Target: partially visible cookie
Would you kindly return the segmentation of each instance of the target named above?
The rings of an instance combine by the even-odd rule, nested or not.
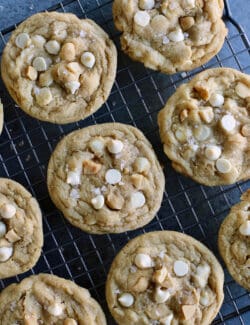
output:
[[[164,174],[150,143],[138,129],[128,125],[116,123],[108,123],[92,126],[73,132],[61,140],[52,154],[48,167],[47,180],[50,196],[57,207],[72,224],[90,233],[118,233],[139,228],[151,221],[160,207],[162,199],[165,181]]]
[[[229,214],[223,222],[220,229],[218,239],[218,244],[221,256],[222,256],[230,273],[235,280],[242,286],[249,290],[250,290],[250,189],[243,194],[241,198],[241,202],[233,206]]]
[[[190,324],[209,325],[217,314],[223,301],[223,291],[224,273],[215,256],[204,245],[193,238],[181,233],[169,231],[162,231],[144,234],[130,241],[119,253],[114,260],[108,275],[106,286],[106,297],[109,309],[118,324],[122,325],[157,324],[161,325]]]
[[[87,19],[79,19],[75,15],[67,13],[46,12],[33,15],[18,26],[11,36],[3,52],[1,69],[2,77],[9,92],[18,105],[28,114],[41,120],[62,124],[77,121],[85,118],[100,108],[109,95],[115,79],[117,62],[117,52],[114,44],[100,27],[91,20]]]
[[[188,71],[200,66],[208,61],[219,52],[223,45],[227,30],[222,19],[224,5],[223,0],[166,0],[162,1],[154,0],[115,0],[113,7],[113,14],[116,27],[122,32],[121,39],[122,48],[132,59],[142,62],[147,67],[167,73],[171,74],[181,71]]]
[[[1,292],[0,297],[0,323],[6,325],[20,324],[29,325],[34,325],[43,324],[50,325],[54,324],[61,325],[106,325],[106,321],[104,313],[99,305],[90,295],[89,291],[76,285],[71,281],[49,274],[42,274],[31,276],[16,284],[12,284]]]
[[[201,184],[212,186],[227,184],[250,178],[250,76],[233,69],[225,68],[218,68],[205,71],[199,74],[188,83],[180,86],[175,93],[168,101],[158,117],[161,139],[164,145],[164,151],[172,162],[173,167],[179,172],[185,174]]]
[[[42,216],[38,203],[24,187],[15,181],[8,179],[0,178],[0,279],[10,277],[27,271],[35,265],[40,256],[43,243]]]
[[[1,98],[0,100],[0,135],[1,135],[3,127],[3,120],[4,122],[3,117],[4,117],[3,112],[3,106],[1,102]]]

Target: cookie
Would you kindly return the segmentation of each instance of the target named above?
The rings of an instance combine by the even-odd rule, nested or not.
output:
[[[43,243],[42,216],[38,203],[24,187],[18,183],[10,179],[0,178],[0,279],[10,277],[27,271],[35,265],[40,256]]]
[[[150,325],[155,324],[163,325],[190,324],[208,325],[212,322],[219,310],[223,301],[223,288],[224,276],[222,268],[213,254],[204,245],[193,238],[181,233],[170,231],[158,231],[142,235],[130,241],[115,258],[108,275],[106,286],[106,299],[110,310],[117,323],[121,325],[140,324]]]
[[[153,0],[115,0],[113,7],[114,22],[118,30],[122,31],[121,40],[121,44],[123,51],[133,59],[142,62],[147,67],[156,70],[171,74],[181,71],[188,71],[200,66],[208,61],[219,52],[223,45],[227,30],[224,23],[221,18],[222,17],[224,5],[223,0],[167,0],[163,1]]]
[[[54,324],[61,325],[106,325],[104,313],[99,305],[90,295],[89,291],[76,285],[71,281],[48,274],[38,274],[40,275],[31,276],[25,279],[18,284],[12,284],[1,292],[0,297],[0,323],[6,325],[18,324],[31,325],[46,324],[50,325]]]
[[[198,75],[188,83],[180,86],[175,93],[168,101],[158,117],[158,122],[165,153],[172,162],[173,167],[178,171],[200,183],[210,186],[230,184],[250,178],[250,147],[249,143],[250,135],[250,76],[229,68],[218,68],[204,71]]]
[[[163,172],[151,145],[142,133],[137,129],[128,125],[116,123],[109,123],[92,126],[73,132],[61,140],[52,155],[48,167],[47,180],[50,196],[57,207],[72,224],[87,232],[99,234],[104,233],[118,233],[139,228],[151,221],[160,207],[162,199],[165,181]]]
[[[1,135],[3,127],[3,106],[1,102],[1,98],[0,101],[0,135]]]
[[[108,36],[99,26],[89,19],[78,19],[75,15],[67,13],[47,12],[33,15],[18,26],[11,36],[3,52],[1,69],[4,82],[10,94],[16,102],[26,113],[40,120],[62,124],[73,122],[85,118],[96,111],[106,100],[110,92],[115,79],[117,62],[117,54],[115,46]]]
[[[243,194],[241,198],[241,202],[233,206],[229,214],[223,222],[219,231],[218,244],[221,256],[222,256],[231,275],[239,284],[249,290],[250,290],[250,190],[249,190]]]

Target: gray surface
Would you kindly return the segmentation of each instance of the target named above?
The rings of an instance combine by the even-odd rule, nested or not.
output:
[[[241,25],[244,29],[249,39],[250,39],[250,0],[229,0],[230,6],[234,17]]]

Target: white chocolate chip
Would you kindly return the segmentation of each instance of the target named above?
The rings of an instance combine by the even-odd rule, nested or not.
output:
[[[65,86],[71,93],[71,94],[75,94],[75,92],[79,89],[81,84],[79,83],[81,82],[75,81],[69,81],[71,82],[67,82],[66,81]]]
[[[54,40],[52,40],[48,41],[45,45],[45,48],[49,54],[57,55],[59,53],[60,49],[60,43],[58,41]]]
[[[159,287],[157,287],[156,290],[154,297],[156,302],[159,303],[164,303],[169,299],[170,295],[170,294],[169,290],[163,289],[162,289]]]
[[[209,127],[202,125],[197,128],[195,128],[194,133],[195,138],[199,141],[204,141],[210,137],[211,133],[211,129]]]
[[[73,188],[70,192],[70,198],[75,199],[79,199],[80,197],[80,195],[77,189]]]
[[[7,230],[7,228],[4,222],[0,221],[0,238],[1,238],[6,234]]]
[[[200,304],[204,306],[206,306],[210,305],[209,295],[205,292],[201,294],[200,299]]]
[[[165,45],[169,44],[170,40],[169,39],[165,34],[162,38],[162,44]]]
[[[175,261],[174,266],[174,270],[175,274],[179,277],[182,277],[188,274],[189,270],[189,266],[186,262],[179,260],[177,261]]]
[[[154,264],[151,258],[148,254],[147,254],[140,253],[136,255],[135,258],[134,262],[137,267],[141,269],[145,269],[153,267]]]
[[[144,157],[139,157],[137,158],[136,159],[134,165],[134,169],[137,173],[141,173],[148,172],[150,168],[150,163],[148,159]]]
[[[139,3],[139,5],[140,9],[145,10],[150,10],[154,8],[155,4],[155,0],[140,0]]]
[[[171,325],[173,319],[173,315],[172,313],[167,316],[161,319],[160,320],[160,324],[163,325]]]
[[[214,117],[214,113],[212,108],[211,107],[207,107],[209,108],[204,109],[199,112],[201,119],[206,123],[211,123],[213,121]]]
[[[186,132],[182,129],[177,129],[175,132],[175,136],[177,140],[181,142],[185,142],[187,140],[187,136]]]
[[[196,281],[201,288],[204,288],[207,284],[210,273],[210,266],[207,264],[203,265],[199,265],[197,268],[195,278]]]
[[[222,158],[221,158],[216,161],[216,167],[219,172],[225,174],[229,172],[230,172],[230,171],[232,167],[232,166],[229,160]]]
[[[129,307],[133,305],[134,301],[134,297],[129,293],[123,293],[118,299],[119,303],[124,307]]]
[[[222,152],[220,147],[214,145],[210,145],[206,147],[205,151],[205,155],[207,159],[214,161],[216,160],[220,157]]]
[[[41,106],[48,105],[52,100],[53,99],[52,94],[49,88],[45,87],[44,87],[40,89],[39,89],[38,93],[36,95],[36,100],[38,104],[39,105]]]
[[[244,99],[248,97],[250,97],[250,88],[246,86],[246,85],[240,82],[236,85],[236,86],[235,90],[238,96]]]
[[[75,186],[79,185],[81,182],[81,172],[79,171],[69,171],[67,175],[67,181],[66,179],[67,184],[69,184]]]
[[[75,46],[73,43],[65,43],[62,47],[60,54],[60,56],[62,60],[73,61],[75,58],[76,53]]]
[[[0,216],[5,219],[11,219],[16,213],[16,207],[14,205],[10,204],[3,204],[0,208]]]
[[[210,104],[214,107],[221,107],[224,103],[224,97],[220,94],[214,93],[210,96],[209,100]]]
[[[138,10],[134,17],[134,22],[138,25],[142,27],[146,27],[149,24],[150,20],[151,19],[149,14],[145,11],[143,11],[139,10],[139,12]]]
[[[250,236],[250,220],[245,221],[243,224],[242,223],[239,229],[239,231],[242,235],[246,236]]]
[[[168,38],[173,42],[180,42],[184,40],[185,38],[183,33],[181,29],[176,29],[178,30],[173,31],[168,34]]]
[[[77,321],[71,318],[67,318],[66,320],[65,318],[63,325],[78,325]]]
[[[16,46],[22,49],[24,49],[30,42],[30,36],[26,33],[23,33],[19,34],[16,38],[15,42]]]
[[[131,206],[134,210],[135,209],[143,207],[146,201],[144,194],[141,192],[134,192],[133,194],[132,192],[131,199]]]
[[[121,152],[122,151],[124,146],[122,141],[118,140],[113,140],[113,139],[109,141],[107,145],[108,151],[113,154],[117,154]]]
[[[100,194],[100,195],[95,196],[97,197],[92,198],[91,203],[94,208],[94,209],[98,210],[102,208],[104,205],[104,196]]]
[[[33,37],[32,35],[32,40],[35,46],[38,47],[43,47],[46,42],[46,40],[43,36],[39,35],[34,35]]]
[[[50,314],[56,317],[60,316],[63,312],[64,308],[64,305],[60,303],[54,303],[47,308],[47,309]]]
[[[38,74],[35,68],[31,66],[28,66],[25,72],[26,77],[33,81],[37,79]]]
[[[115,169],[110,169],[106,172],[105,176],[106,182],[109,184],[116,184],[120,182],[122,178],[122,176],[120,172],[121,171],[119,171]]]
[[[228,115],[223,116],[221,120],[221,126],[223,130],[227,132],[231,132],[235,129],[236,125],[236,121],[234,117],[232,115],[226,114]]]
[[[32,64],[35,69],[40,72],[43,71],[47,70],[48,66],[46,60],[42,57],[36,57],[33,61],[33,63]]]
[[[12,256],[13,252],[13,247],[0,247],[0,262],[4,262],[6,261]]]
[[[98,155],[103,154],[104,150],[104,143],[103,141],[98,139],[95,139],[91,141],[89,145],[91,150],[96,154]]]
[[[84,52],[81,56],[81,63],[88,68],[93,68],[93,67],[95,64],[96,60],[94,54],[90,52]]]

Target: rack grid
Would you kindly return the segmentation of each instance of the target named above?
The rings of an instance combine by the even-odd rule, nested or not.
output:
[[[218,55],[205,65],[190,72],[177,74],[170,76],[146,69],[142,64],[132,61],[120,51],[119,32],[115,29],[112,18],[112,0],[92,0],[38,1],[30,1],[28,16],[42,10],[74,13],[81,18],[87,17],[94,20],[105,29],[118,47],[118,67],[116,80],[109,98],[99,111],[83,121],[67,125],[54,125],[36,120],[25,114],[11,99],[0,79],[0,96],[4,104],[5,118],[4,131],[0,138],[0,177],[12,178],[25,186],[38,200],[43,211],[44,238],[45,242],[42,254],[37,264],[31,271],[18,276],[0,281],[0,289],[27,276],[41,272],[50,273],[75,281],[78,285],[88,288],[93,296],[100,302],[106,314],[109,325],[115,324],[108,311],[105,300],[105,280],[111,263],[116,254],[131,238],[148,231],[168,229],[183,232],[192,236],[206,244],[220,260],[217,248],[217,235],[220,224],[233,204],[238,202],[241,194],[250,187],[250,182],[241,182],[231,186],[209,187],[202,186],[176,173],[163,153],[157,126],[157,114],[169,97],[179,85],[189,80],[196,74],[205,69],[215,67],[232,67],[246,73],[250,73],[250,44],[244,31],[234,19],[226,0],[224,18],[229,31],[224,46]],[[49,158],[55,146],[62,137],[72,131],[93,124],[113,121],[121,122],[133,125],[141,129],[151,142],[164,168],[166,176],[166,187],[161,208],[154,220],[142,229],[117,235],[89,235],[70,225],[52,203],[48,195],[46,184],[46,171]],[[250,295],[233,280],[225,268],[225,300],[220,312],[212,324],[225,324],[229,325],[250,324]],[[0,32],[0,56],[8,38],[16,26],[16,21],[10,22],[14,24],[3,28]],[[47,3],[54,4],[48,8],[44,7]]]

